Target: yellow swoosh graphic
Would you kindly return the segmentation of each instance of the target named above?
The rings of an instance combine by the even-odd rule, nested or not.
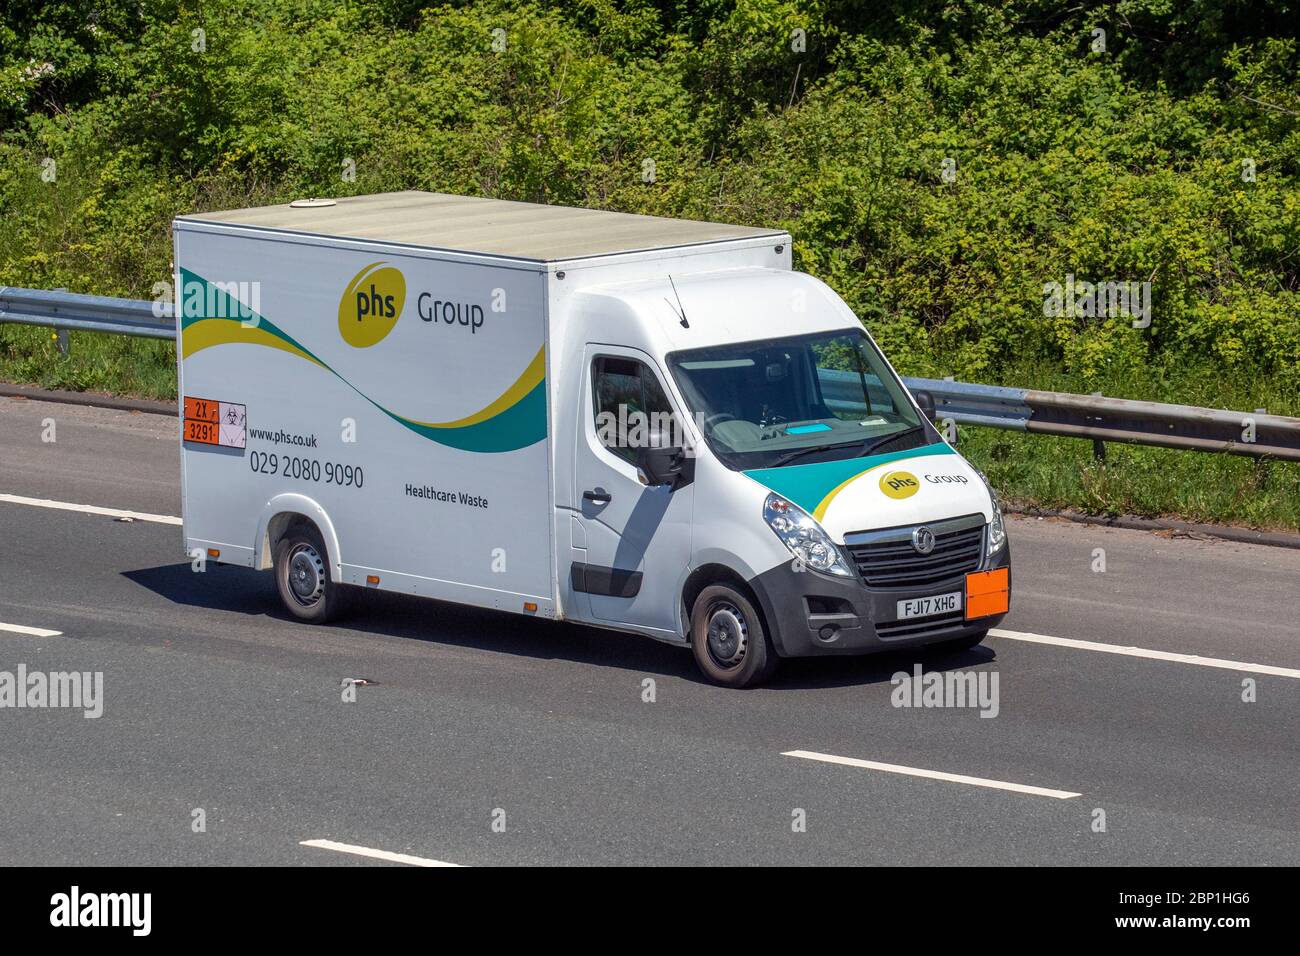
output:
[[[849,477],[834,488],[820,501],[814,511],[813,517],[820,522],[832,501],[842,490],[852,483],[873,471],[898,465],[900,461],[892,461],[873,466]],[[901,459],[902,462],[909,459]]]
[[[187,358],[199,350],[218,345],[235,343],[259,345],[281,350],[305,359],[321,367],[326,367],[315,357],[281,338],[257,326],[243,326],[240,322],[221,318],[200,320],[185,328],[182,337],[183,346],[182,358]]]
[[[513,406],[542,381],[545,374],[545,347],[543,346],[513,385],[494,401],[477,412],[460,419],[443,423],[415,422],[417,424],[435,428],[457,428],[472,425],[488,419]]]
[[[222,318],[198,320],[184,330],[182,357],[187,358],[197,351],[221,344],[252,344],[278,349],[305,359],[329,371],[333,371],[316,357],[291,343],[255,325],[245,326],[238,322]],[[434,428],[461,428],[485,421],[514,406],[538,385],[545,377],[545,346],[543,345],[516,381],[496,399],[481,409],[460,419],[439,423],[408,420],[413,424]]]

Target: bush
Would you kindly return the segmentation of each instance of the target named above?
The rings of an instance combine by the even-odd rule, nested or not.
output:
[[[787,227],[792,231],[797,264],[835,286],[904,371],[999,382],[1032,361],[1086,384],[1195,363],[1229,375],[1300,386],[1300,87],[1296,41],[1285,29],[1286,2],[1254,4],[1249,17],[1227,17],[1239,4],[1135,0],[1080,9],[1039,2],[830,4],[819,0],[567,0],[558,4],[477,0],[428,8],[405,0],[246,0],[207,6],[104,1],[8,4],[0,20],[0,283],[144,297],[170,273],[169,219],[179,212],[407,187]],[[1045,285],[1070,277],[1093,282],[1151,282],[1151,326],[1134,329],[1131,316],[1044,315]],[[44,366],[43,341],[6,333],[9,375]]]

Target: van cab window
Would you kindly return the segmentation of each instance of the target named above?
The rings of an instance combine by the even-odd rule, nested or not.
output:
[[[614,454],[631,463],[635,463],[639,447],[671,444],[675,426],[672,408],[655,374],[643,363],[634,359],[610,356],[601,356],[594,359],[592,372],[595,426],[596,434],[601,443]]]
[[[869,338],[859,330],[840,330],[758,342],[742,342],[669,354],[668,364],[692,414],[699,420],[711,449],[731,469],[774,467],[904,450],[930,443],[933,439],[904,389]]]

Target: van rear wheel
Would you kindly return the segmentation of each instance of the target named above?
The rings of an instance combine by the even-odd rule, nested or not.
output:
[[[326,549],[317,530],[309,525],[297,525],[289,530],[277,543],[274,564],[275,574],[280,597],[287,611],[298,620],[310,623],[325,623],[336,615],[341,605],[341,586],[332,580],[329,572]]]
[[[752,686],[764,680],[775,670],[778,660],[762,621],[749,598],[732,586],[718,584],[704,589],[695,600],[691,615],[691,646],[697,665],[710,681],[723,686],[739,688]]]

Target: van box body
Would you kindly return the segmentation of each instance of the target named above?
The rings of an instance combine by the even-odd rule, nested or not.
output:
[[[564,348],[566,304],[583,288],[692,272],[758,267],[790,269],[789,236],[775,231],[414,192],[339,200],[330,207],[271,207],[175,220],[179,376],[182,416],[187,398],[244,408],[244,448],[190,441],[182,443],[183,518],[186,548],[193,553],[220,552],[220,561],[262,569],[271,566],[268,532],[275,516],[303,506],[322,529],[339,581],[360,586],[377,576],[381,588],[487,607],[561,617],[557,596],[556,523],[568,517],[555,511],[557,475],[572,477],[572,456],[555,458],[557,396],[568,369]],[[356,320],[358,294],[377,312],[394,277],[401,276],[400,313],[382,340],[357,347],[339,329]]]

